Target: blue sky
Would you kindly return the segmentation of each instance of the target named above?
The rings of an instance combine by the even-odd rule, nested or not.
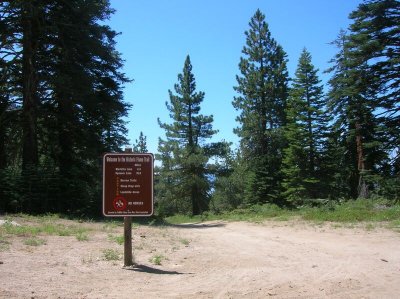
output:
[[[329,43],[335,39],[341,29],[346,29],[350,22],[347,16],[363,1],[359,0],[190,0],[111,0],[111,5],[116,11],[108,23],[115,30],[122,33],[117,39],[117,48],[125,62],[123,71],[134,81],[126,85],[124,91],[125,100],[134,105],[128,116],[128,137],[132,144],[138,137],[141,130],[146,135],[149,152],[157,152],[158,138],[164,136],[164,131],[159,128],[157,121],[158,116],[163,122],[171,122],[164,102],[169,101],[168,92],[177,82],[177,75],[181,73],[186,56],[190,55],[198,90],[205,92],[201,113],[214,116],[214,129],[220,130],[213,141],[224,140],[232,142],[235,147],[238,143],[238,137],[231,131],[238,125],[235,119],[237,114],[231,103],[235,93],[232,87],[236,85],[236,76],[239,72],[238,65],[245,39],[244,33],[248,28],[250,19],[258,8],[264,13],[272,35],[288,54],[288,67],[290,76],[293,77],[301,51],[305,47],[311,52],[314,66],[320,70],[319,76],[325,83],[329,76],[321,72],[329,67],[328,61],[336,54],[336,49]]]

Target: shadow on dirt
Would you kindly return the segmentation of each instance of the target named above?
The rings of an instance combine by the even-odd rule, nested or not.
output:
[[[223,222],[213,223],[204,223],[198,222],[200,223],[193,223],[175,224],[168,224],[169,227],[182,228],[198,229],[213,228],[224,227],[227,225]]]
[[[183,273],[175,271],[169,271],[160,269],[138,264],[139,265],[132,266],[134,267],[124,268],[127,270],[131,270],[131,271],[147,273],[153,274],[164,275],[175,275],[194,274],[192,273]]]

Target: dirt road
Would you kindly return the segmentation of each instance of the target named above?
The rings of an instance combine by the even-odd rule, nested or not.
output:
[[[138,226],[133,229],[135,259],[139,266],[132,269],[122,269],[122,259],[114,261],[107,258],[105,252],[109,251],[122,253],[123,246],[112,241],[113,237],[122,235],[122,227],[106,228],[101,224],[84,224],[91,228],[88,241],[78,241],[75,237],[45,236],[46,244],[39,246],[26,246],[20,237],[14,237],[9,249],[0,252],[0,298],[269,298],[400,298],[400,233],[382,229],[367,230],[360,228],[334,228],[330,225],[318,226],[296,222],[267,222],[263,224],[213,222],[209,223],[160,227]]]

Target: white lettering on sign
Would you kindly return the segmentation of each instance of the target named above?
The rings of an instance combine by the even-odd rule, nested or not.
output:
[[[153,212],[153,169],[154,165],[152,154],[136,154],[114,153],[108,153],[103,155],[103,215],[108,216],[150,216]]]
[[[136,191],[131,192],[133,191],[126,190],[122,190],[124,191],[120,191],[120,194],[132,194]]]
[[[123,157],[117,156],[119,157],[106,157],[106,162],[112,163],[113,162],[118,163],[116,162],[120,162],[127,163],[125,162],[140,163],[150,163],[151,161],[150,157],[145,157],[147,156],[141,157]]]

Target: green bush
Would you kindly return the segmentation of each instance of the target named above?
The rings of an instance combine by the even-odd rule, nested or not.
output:
[[[384,200],[359,199],[357,200],[351,200],[337,204],[333,209],[315,208],[303,208],[302,211],[303,218],[307,220],[320,221],[349,222],[370,221],[390,221],[400,219],[400,205],[388,205],[389,202]]]

